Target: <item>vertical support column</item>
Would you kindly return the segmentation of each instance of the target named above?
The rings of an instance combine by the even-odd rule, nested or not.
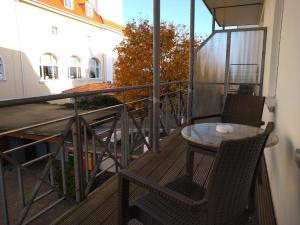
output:
[[[213,8],[212,15],[212,33],[216,32],[215,31],[215,20],[216,10],[217,9]]]
[[[152,149],[153,146],[153,103],[152,99],[153,99],[152,93],[149,89],[149,94],[148,111],[148,132],[149,140],[149,144]]]
[[[82,149],[81,124],[80,119],[78,114],[77,103],[77,98],[75,98],[74,105],[75,118],[75,122],[72,130],[73,136],[73,141],[74,161],[75,182],[76,196],[76,201],[78,202],[82,201],[85,195],[84,195],[83,174],[83,170],[82,165],[83,167],[82,153]]]
[[[263,38],[262,55],[261,66],[260,77],[259,94],[261,97],[263,94],[263,88],[264,78],[265,62],[266,49],[267,33],[267,29],[263,30],[264,34],[263,33]]]
[[[155,152],[159,152],[159,140],[160,118],[159,120],[160,114],[160,106],[159,108],[160,102],[160,0],[153,0],[153,16],[154,20],[153,39],[153,151]]]
[[[226,97],[228,93],[229,85],[229,81],[230,65],[231,49],[231,32],[228,32],[227,37],[226,53],[226,57],[225,72],[224,89],[224,95],[223,104],[225,101]]]
[[[9,218],[8,209],[7,200],[6,191],[5,182],[4,171],[3,162],[1,158],[0,159],[0,200],[3,216],[3,224],[5,225],[9,225]]]
[[[122,156],[121,161],[123,168],[127,168],[128,164],[129,152],[129,144],[128,121],[128,111],[127,109],[125,96],[123,91],[123,108],[121,114],[121,148]]]
[[[19,191],[20,199],[22,206],[22,208],[24,208],[26,204],[24,189],[23,177],[21,167],[19,166],[17,166],[17,174],[19,187]]]
[[[187,123],[190,124],[192,116],[193,89],[194,83],[193,85],[194,79],[194,62],[195,58],[194,51],[194,36],[195,32],[194,28],[195,22],[195,0],[190,0],[190,37],[189,56],[189,77],[188,96],[187,115]]]

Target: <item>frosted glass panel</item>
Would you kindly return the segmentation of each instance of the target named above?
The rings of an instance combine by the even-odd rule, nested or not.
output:
[[[227,37],[227,33],[217,33],[197,52],[196,71],[196,77],[195,75],[196,82],[219,82],[223,83],[224,81],[226,57],[226,49]]]

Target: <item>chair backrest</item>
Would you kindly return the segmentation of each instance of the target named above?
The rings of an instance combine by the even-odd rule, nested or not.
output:
[[[228,94],[225,103],[222,116],[222,122],[225,123],[235,123],[249,125],[259,127],[261,126],[261,120],[264,106],[265,98],[265,97],[258,96],[244,95],[238,94],[234,95],[232,94]]]
[[[254,182],[256,169],[260,158],[263,153],[264,146],[269,135],[273,128],[273,124],[269,123],[265,132],[254,137],[231,141],[223,141],[216,157],[215,162],[209,182],[205,198],[208,199],[208,210],[209,224],[219,225],[227,223],[231,221],[236,217],[243,213],[248,203],[252,182]]]

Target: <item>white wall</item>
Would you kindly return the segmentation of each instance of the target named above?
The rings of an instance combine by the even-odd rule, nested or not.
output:
[[[113,81],[112,66],[112,57],[116,58],[116,54],[113,50],[123,37],[121,33],[108,30],[75,20],[28,4],[16,1],[0,1],[0,24],[3,29],[0,36],[0,55],[4,55],[6,71],[7,81],[0,82],[0,99],[25,97],[58,93],[69,88],[91,82]],[[81,67],[82,77],[88,76],[88,62],[91,57],[96,57],[102,62],[102,68],[103,79],[68,79],[68,66],[69,58],[73,55],[78,56],[81,60]],[[57,57],[58,63],[58,70],[59,80],[40,81],[39,67],[40,63],[40,56],[45,53],[52,53]],[[58,35],[52,35],[52,26],[58,27]]]
[[[299,86],[300,82],[300,31],[298,30],[300,18],[299,10],[300,6],[300,1],[292,0],[284,0],[284,8],[282,0],[276,1],[276,6],[274,0],[267,0],[265,4],[265,11],[264,20],[261,24],[268,27],[268,40],[267,47],[264,94],[268,96],[275,96],[277,104],[275,113],[265,113],[264,117],[275,121],[276,125],[276,131],[279,138],[279,144],[273,148],[266,150],[265,154],[268,169],[275,212],[278,224],[281,225],[295,225],[300,224],[300,171],[296,166],[294,158],[296,148],[300,148],[300,90]],[[283,10],[282,31],[281,33],[281,18]]]

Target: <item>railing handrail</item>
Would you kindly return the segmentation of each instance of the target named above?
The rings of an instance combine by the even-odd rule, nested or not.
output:
[[[137,90],[151,88],[154,86],[151,84],[147,84],[145,85],[139,85],[123,87],[112,88],[99,90],[82,92],[68,93],[56,94],[40,96],[32,97],[20,98],[16,99],[12,99],[0,101],[0,108],[10,106],[14,106],[19,105],[36,103],[40,102],[58,100],[63,99],[80,97],[89,96],[97,94],[119,93],[121,92],[135,90]],[[183,83],[187,83],[189,81],[187,80],[178,80],[174,81],[166,82],[160,84],[160,86],[165,86],[175,84]]]

